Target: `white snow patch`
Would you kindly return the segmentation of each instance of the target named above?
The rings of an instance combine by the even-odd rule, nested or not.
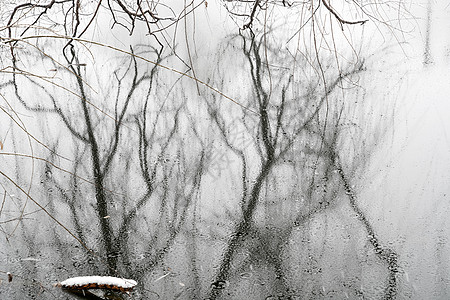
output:
[[[132,288],[137,285],[137,282],[131,279],[126,279],[108,276],[83,276],[77,277],[70,278],[60,283],[62,287],[78,286],[82,286],[92,284],[96,284],[100,286],[103,285],[108,285],[120,287],[126,289]]]

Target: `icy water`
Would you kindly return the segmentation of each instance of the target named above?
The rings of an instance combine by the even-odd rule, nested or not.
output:
[[[449,198],[448,171],[450,167],[449,74],[448,6],[437,4],[412,6],[416,19],[404,25],[404,32],[379,28],[373,20],[363,25],[345,27],[343,33],[322,20],[325,31],[318,34],[310,23],[299,36],[297,14],[291,11],[282,27],[275,8],[267,18],[273,21],[270,35],[263,25],[251,33],[237,30],[223,3],[203,4],[202,12],[179,26],[189,30],[176,38],[178,50],[167,47],[160,53],[153,39],[99,26],[91,33],[92,40],[108,40],[109,47],[91,43],[77,44],[71,65],[60,52],[66,41],[44,37],[16,48],[22,68],[48,77],[1,73],[0,164],[0,299],[230,299],[448,299],[450,293]],[[98,292],[93,295],[68,293],[54,284],[76,276],[112,276],[135,280],[137,285],[130,294]],[[11,63],[9,51],[2,51],[4,67]],[[194,66],[195,74],[185,66],[187,61]],[[105,11],[99,23],[108,19]]]

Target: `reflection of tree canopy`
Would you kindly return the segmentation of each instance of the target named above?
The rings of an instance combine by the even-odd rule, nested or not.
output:
[[[353,105],[349,99],[365,102],[358,85],[366,70],[366,52],[356,49],[337,51],[341,38],[336,31],[379,18],[355,1],[357,20],[349,20],[328,2],[250,1],[229,1],[221,3],[244,31],[221,41],[219,52],[207,58],[214,65],[209,72],[193,68],[198,59],[191,52],[186,32],[187,60],[175,45],[177,25],[186,27],[200,7],[208,8],[206,1],[170,5],[151,1],[94,1],[50,1],[46,4],[23,3],[1,12],[8,15],[1,30],[3,47],[1,96],[5,103],[0,107],[9,122],[10,137],[2,142],[5,167],[0,169],[4,194],[0,214],[0,228],[11,245],[25,245],[22,251],[5,250],[17,257],[51,256],[50,278],[40,274],[38,263],[20,266],[23,280],[54,281],[79,273],[99,273],[132,278],[141,283],[134,296],[146,299],[159,295],[163,298],[241,298],[252,289],[255,299],[270,297],[284,299],[375,295],[389,299],[395,298],[398,288],[398,257],[394,250],[386,247],[358,202],[353,183],[369,159],[377,140],[363,137],[372,130],[381,136],[385,128],[355,117],[358,109],[365,110],[370,104]],[[124,27],[130,35],[146,32],[151,36],[149,44],[134,44],[127,49],[107,43],[105,37],[97,36],[94,24],[104,24],[106,18],[113,30]],[[283,46],[291,40],[273,7],[302,12],[300,26],[292,32],[306,48]],[[33,294],[54,292],[34,285],[25,289]],[[42,209],[51,217],[49,225],[36,216]],[[186,73],[168,66],[181,64]],[[371,268],[372,278],[365,277],[366,268]],[[374,286],[374,290],[363,290],[362,284]],[[36,212],[30,201],[40,205]]]

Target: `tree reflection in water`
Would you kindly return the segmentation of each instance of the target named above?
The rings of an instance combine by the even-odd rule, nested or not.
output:
[[[358,196],[364,174],[393,120],[392,103],[373,104],[366,94],[368,68],[374,64],[371,56],[380,54],[363,48],[367,45],[364,27],[372,15],[356,8],[357,21],[346,20],[328,1],[315,3],[244,1],[222,4],[241,28],[219,36],[212,52],[207,47],[217,39],[198,38],[192,31],[200,23],[218,25],[206,17],[213,8],[204,1],[164,8],[167,18],[157,13],[162,4],[147,6],[117,0],[107,4],[86,4],[86,13],[70,1],[50,2],[46,5],[11,6],[1,36],[4,47],[1,90],[3,120],[1,134],[3,199],[0,211],[0,226],[3,241],[0,250],[7,258],[0,263],[0,272],[12,272],[15,280],[8,284],[0,282],[0,294],[13,299],[36,298],[67,299],[67,295],[51,286],[63,278],[85,275],[107,275],[134,279],[139,283],[130,296],[134,299],[337,299],[354,298],[393,299],[409,293],[408,283],[399,281],[399,256],[389,240],[380,235],[367,207],[361,207]],[[119,41],[105,43],[115,32],[101,27],[111,19],[111,12],[114,27],[127,28],[131,36],[119,35]],[[121,293],[89,294],[93,298],[129,298]],[[301,12],[302,26],[292,27],[292,12]],[[363,36],[344,46],[348,36],[341,29]],[[281,22],[277,6],[286,8],[286,20]],[[205,16],[197,16],[201,4],[207,10]],[[55,18],[49,28],[43,16]],[[183,27],[183,38],[176,35],[177,26]],[[150,39],[134,38],[146,31]],[[27,18],[35,20],[30,27]],[[383,123],[377,117],[384,113]]]

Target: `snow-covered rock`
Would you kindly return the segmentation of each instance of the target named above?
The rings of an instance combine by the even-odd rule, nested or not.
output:
[[[137,282],[131,279],[127,279],[108,276],[82,276],[80,277],[76,277],[70,278],[59,283],[55,285],[62,288],[79,290],[82,289],[106,289],[122,291],[130,291],[133,287],[137,285]]]

